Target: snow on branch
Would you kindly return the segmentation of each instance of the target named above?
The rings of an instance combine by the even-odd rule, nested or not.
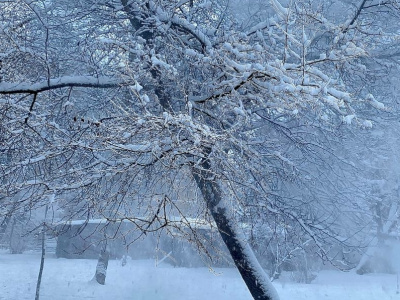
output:
[[[270,22],[268,19],[267,21],[263,21],[257,24],[251,28],[250,29],[247,33],[248,36],[255,33],[260,30],[262,30],[270,26]]]
[[[173,17],[169,17],[167,13],[163,11],[160,7],[157,7],[157,16],[159,20],[160,21],[166,23],[170,23],[174,26],[178,27],[185,31],[189,33],[201,43],[203,47],[207,49],[211,49],[212,48],[212,44],[207,35],[202,32],[201,29],[188,22],[187,20],[177,17],[179,16],[174,15]]]
[[[78,87],[101,88],[112,88],[120,86],[128,83],[120,79],[116,78],[103,76],[99,77],[89,76],[62,76],[64,77],[55,78],[35,83],[19,82],[21,83],[0,82],[0,94],[35,94],[49,90],[67,87]]]
[[[288,15],[288,9],[282,6],[278,0],[270,0],[271,3],[274,9],[279,16],[280,17],[283,19]]]

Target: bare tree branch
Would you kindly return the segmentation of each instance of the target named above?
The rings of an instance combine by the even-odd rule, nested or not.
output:
[[[367,0],[362,0],[362,1],[358,7],[356,12],[354,16],[350,21],[346,27],[344,28],[343,33],[346,33],[350,27],[351,26],[353,25],[358,18],[360,14],[364,7]]]

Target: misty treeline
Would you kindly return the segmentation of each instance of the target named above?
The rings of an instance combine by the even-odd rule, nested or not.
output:
[[[285,262],[297,260],[306,274],[317,258],[343,269],[368,267],[366,252],[370,254],[398,231],[398,118],[399,6],[398,1],[345,0],[317,1],[159,0],[155,1],[121,0],[54,1],[50,0],[0,1],[0,236],[2,244],[17,253],[23,250],[22,240],[63,221],[99,219],[131,222],[140,234],[171,230],[186,225],[191,239],[191,220],[202,220],[217,228],[254,299],[279,299],[269,279],[278,277]],[[269,274],[263,272],[252,251],[252,247]],[[198,240],[199,250],[208,249]]]

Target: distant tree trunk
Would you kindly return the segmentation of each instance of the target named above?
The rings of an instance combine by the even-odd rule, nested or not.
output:
[[[46,247],[46,222],[48,207],[48,205],[46,205],[45,210],[45,214],[42,228],[41,237],[41,259],[39,272],[38,276],[36,289],[35,300],[39,300],[40,290],[41,283],[44,266],[45,257]]]
[[[103,285],[105,284],[106,275],[110,253],[107,244],[107,240],[105,240],[100,253],[99,256],[94,279],[100,284]]]
[[[11,227],[11,229],[9,241],[9,248],[11,253],[13,254],[17,254],[19,252],[15,249],[18,247],[14,247],[14,243],[13,239],[15,226],[16,222],[16,218],[14,217]]]
[[[12,215],[10,214],[12,213],[8,214],[4,217],[4,218],[0,225],[0,240],[3,237],[6,231],[11,220]]]
[[[366,251],[361,258],[359,263],[356,269],[357,274],[362,275],[368,273],[374,272],[374,268],[371,264],[371,260],[375,257],[376,253],[383,244],[383,236],[388,235],[391,229],[393,228],[397,221],[397,217],[398,205],[396,201],[393,201],[388,212],[387,216],[383,216],[380,203],[377,204],[375,213],[377,217],[376,219],[377,225],[377,232],[375,237],[371,241],[369,246]]]
[[[25,246],[25,240],[21,233],[23,229],[23,227],[22,223],[24,220],[24,216],[20,214],[19,214],[12,216],[12,221],[8,221],[11,222],[11,227],[9,239],[9,245],[10,253],[13,254],[19,254],[23,253]]]
[[[35,300],[39,300],[40,290],[41,283],[44,266],[46,248],[45,245],[45,223],[43,223],[43,226],[41,236],[41,259],[39,272],[37,282],[36,291]]]

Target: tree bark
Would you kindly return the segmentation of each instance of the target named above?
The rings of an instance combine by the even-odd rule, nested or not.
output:
[[[45,246],[45,223],[43,223],[43,227],[41,235],[41,259],[39,272],[38,276],[36,289],[35,300],[39,300],[40,293],[40,289],[42,277],[44,266],[46,247]]]
[[[106,275],[110,254],[107,245],[107,241],[105,241],[102,247],[101,251],[99,255],[97,266],[96,265],[95,279],[99,284],[104,285],[105,283]]]
[[[273,300],[280,299],[275,289],[257,260],[252,250],[244,238],[239,234],[235,228],[235,224],[232,224],[232,218],[230,218],[229,213],[222,200],[222,194],[218,183],[209,179],[212,178],[210,163],[205,159],[201,165],[202,169],[199,171],[193,169],[192,173],[210,212],[216,224],[220,234],[231,255],[236,266],[254,299],[267,300]],[[206,149],[208,155],[212,149]]]
[[[46,249],[46,222],[48,209],[48,205],[46,205],[45,210],[45,214],[42,228],[41,237],[41,259],[39,272],[38,276],[36,289],[35,300],[39,300],[40,293],[40,289],[42,277],[44,266],[45,257]]]

